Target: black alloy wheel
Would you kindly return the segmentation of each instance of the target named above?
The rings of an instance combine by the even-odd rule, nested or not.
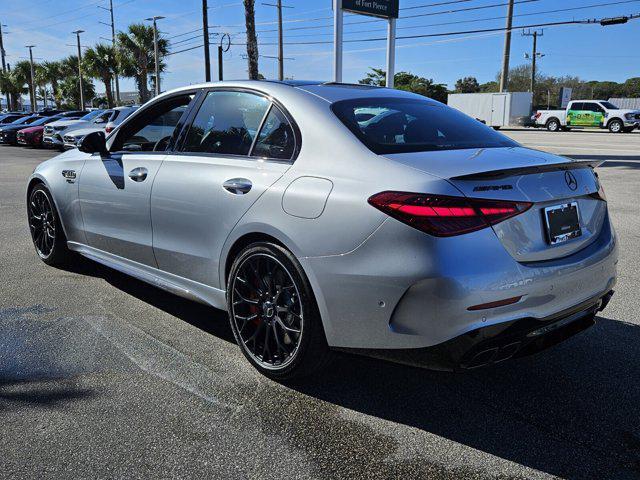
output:
[[[50,265],[62,265],[67,263],[71,260],[72,252],[68,250],[66,237],[62,228],[59,216],[56,210],[50,194],[43,184],[38,184],[29,192],[27,210],[29,226],[34,246],[39,257],[46,263]]]
[[[276,379],[288,379],[312,373],[325,363],[329,356],[329,351],[313,293],[301,267],[293,255],[279,246],[267,243],[249,245],[234,261],[228,280],[227,299],[231,327],[237,342],[246,358],[262,373]]]

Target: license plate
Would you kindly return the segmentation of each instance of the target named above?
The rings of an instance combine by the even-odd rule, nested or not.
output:
[[[565,204],[552,206],[544,209],[544,215],[546,224],[547,236],[548,242],[552,245],[556,245],[580,237],[582,234],[579,218],[578,206],[577,201]]]

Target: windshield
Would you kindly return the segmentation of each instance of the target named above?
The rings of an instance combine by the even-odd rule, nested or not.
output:
[[[478,121],[446,106],[427,100],[404,98],[369,98],[340,101],[333,104],[332,109],[337,116],[369,149],[378,154],[385,154],[475,148],[516,147],[517,143],[487,127]]]
[[[28,123],[30,123],[39,117],[27,116],[26,117],[22,117],[10,123],[10,124],[17,125]]]
[[[80,118],[80,120],[87,121],[89,121],[100,115],[103,111],[104,110],[94,110],[85,115]]]
[[[606,102],[600,102],[600,103],[605,109],[610,110],[618,110],[619,108],[613,104],[605,101]]]

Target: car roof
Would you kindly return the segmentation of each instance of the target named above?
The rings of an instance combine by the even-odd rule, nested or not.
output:
[[[164,96],[196,89],[216,87],[221,88],[245,88],[258,90],[277,97],[278,93],[285,94],[295,91],[301,94],[310,94],[331,103],[345,99],[375,97],[406,97],[415,98],[417,94],[394,89],[363,84],[338,83],[334,82],[294,80],[277,81],[273,80],[241,80],[235,81],[210,82],[182,87],[163,93],[159,98]],[[420,96],[424,99],[428,98]]]

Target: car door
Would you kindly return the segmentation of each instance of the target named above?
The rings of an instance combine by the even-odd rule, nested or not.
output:
[[[588,113],[588,117],[585,122],[587,126],[597,127],[601,126],[604,120],[604,110],[598,103],[592,102],[585,102],[584,107],[584,111]]]
[[[300,139],[288,114],[265,96],[253,92],[211,89],[204,94],[177,151],[168,154],[156,178],[152,194],[151,207],[154,252],[160,269],[219,289],[219,260],[224,243],[234,226],[261,194],[280,178],[291,165]]]
[[[153,267],[157,265],[153,254],[150,212],[150,196],[155,177],[163,161],[170,136],[177,132],[179,119],[184,115],[194,97],[193,93],[173,96],[151,104],[123,126],[115,137],[109,139],[107,156],[93,155],[86,163],[79,181],[79,198],[87,241],[91,247]],[[159,130],[158,125],[164,126]]]
[[[583,107],[584,103],[580,102],[572,102],[569,107],[567,111],[566,122],[567,125],[574,126],[582,125],[584,120],[582,114]]]

